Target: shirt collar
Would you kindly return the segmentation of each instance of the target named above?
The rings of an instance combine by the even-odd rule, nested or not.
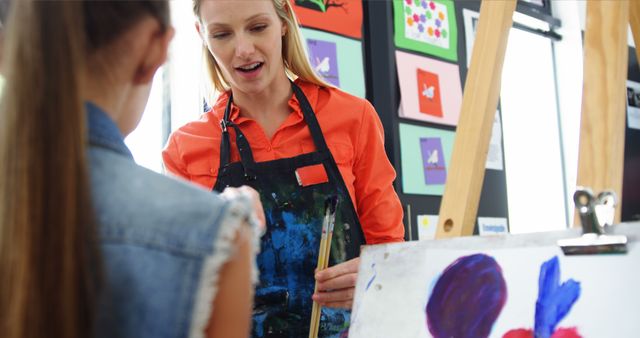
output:
[[[89,136],[89,143],[92,145],[108,149],[133,159],[133,157],[130,151],[124,142],[124,137],[113,120],[101,108],[90,102],[86,102],[85,106],[87,117]]]
[[[294,81],[301,89],[312,107],[317,107],[318,91],[319,87],[309,82],[304,81],[298,78]],[[225,92],[220,94],[213,108],[213,111],[219,111],[221,119],[223,117],[227,102],[230,95],[230,89]],[[288,102],[288,105],[294,113],[298,114],[300,118],[303,118],[303,114],[298,100],[294,92]],[[234,122],[239,123],[244,120],[239,116],[240,110],[233,102],[231,105],[230,120]]]

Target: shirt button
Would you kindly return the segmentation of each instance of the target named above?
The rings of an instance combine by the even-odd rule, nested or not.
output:
[[[270,145],[267,147],[267,151],[270,151],[268,152],[272,151],[272,147]]]

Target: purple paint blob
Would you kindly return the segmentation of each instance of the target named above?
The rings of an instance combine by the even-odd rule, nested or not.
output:
[[[424,32],[424,26],[421,24],[419,24],[418,27],[418,29],[420,33]]]
[[[440,19],[436,19],[435,23],[437,27],[440,27],[442,23]]]
[[[425,21],[426,23],[426,18],[425,14],[421,14],[420,17],[420,21],[424,23]]]
[[[560,270],[558,258],[559,257],[555,256],[543,264],[540,269],[538,298],[536,302],[535,321],[534,331],[536,337],[551,337],[560,321],[567,315],[573,305],[579,297],[581,289],[580,283],[572,279],[570,279],[563,283],[560,283]]]
[[[507,289],[501,268],[493,257],[482,254],[476,254],[459,258],[455,262],[448,266],[436,282],[426,308],[428,329],[435,338],[455,337],[464,338],[488,337],[495,321],[499,315],[507,299]]]
[[[425,10],[427,7],[427,2],[423,0],[421,3],[421,5]]]

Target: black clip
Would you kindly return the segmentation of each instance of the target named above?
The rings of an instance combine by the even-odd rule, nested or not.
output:
[[[225,120],[223,118],[221,121],[220,119],[220,124],[222,131],[223,132],[227,132],[227,124]]]

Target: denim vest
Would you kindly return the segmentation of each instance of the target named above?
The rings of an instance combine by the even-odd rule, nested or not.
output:
[[[219,269],[233,252],[232,243],[238,225],[248,218],[251,203],[245,199],[229,201],[209,192],[150,171],[137,165],[114,122],[95,105],[88,103],[86,107],[89,124],[89,163],[93,204],[97,222],[103,265],[103,279],[97,315],[96,337],[142,338],[147,337],[202,337],[211,314]]]

